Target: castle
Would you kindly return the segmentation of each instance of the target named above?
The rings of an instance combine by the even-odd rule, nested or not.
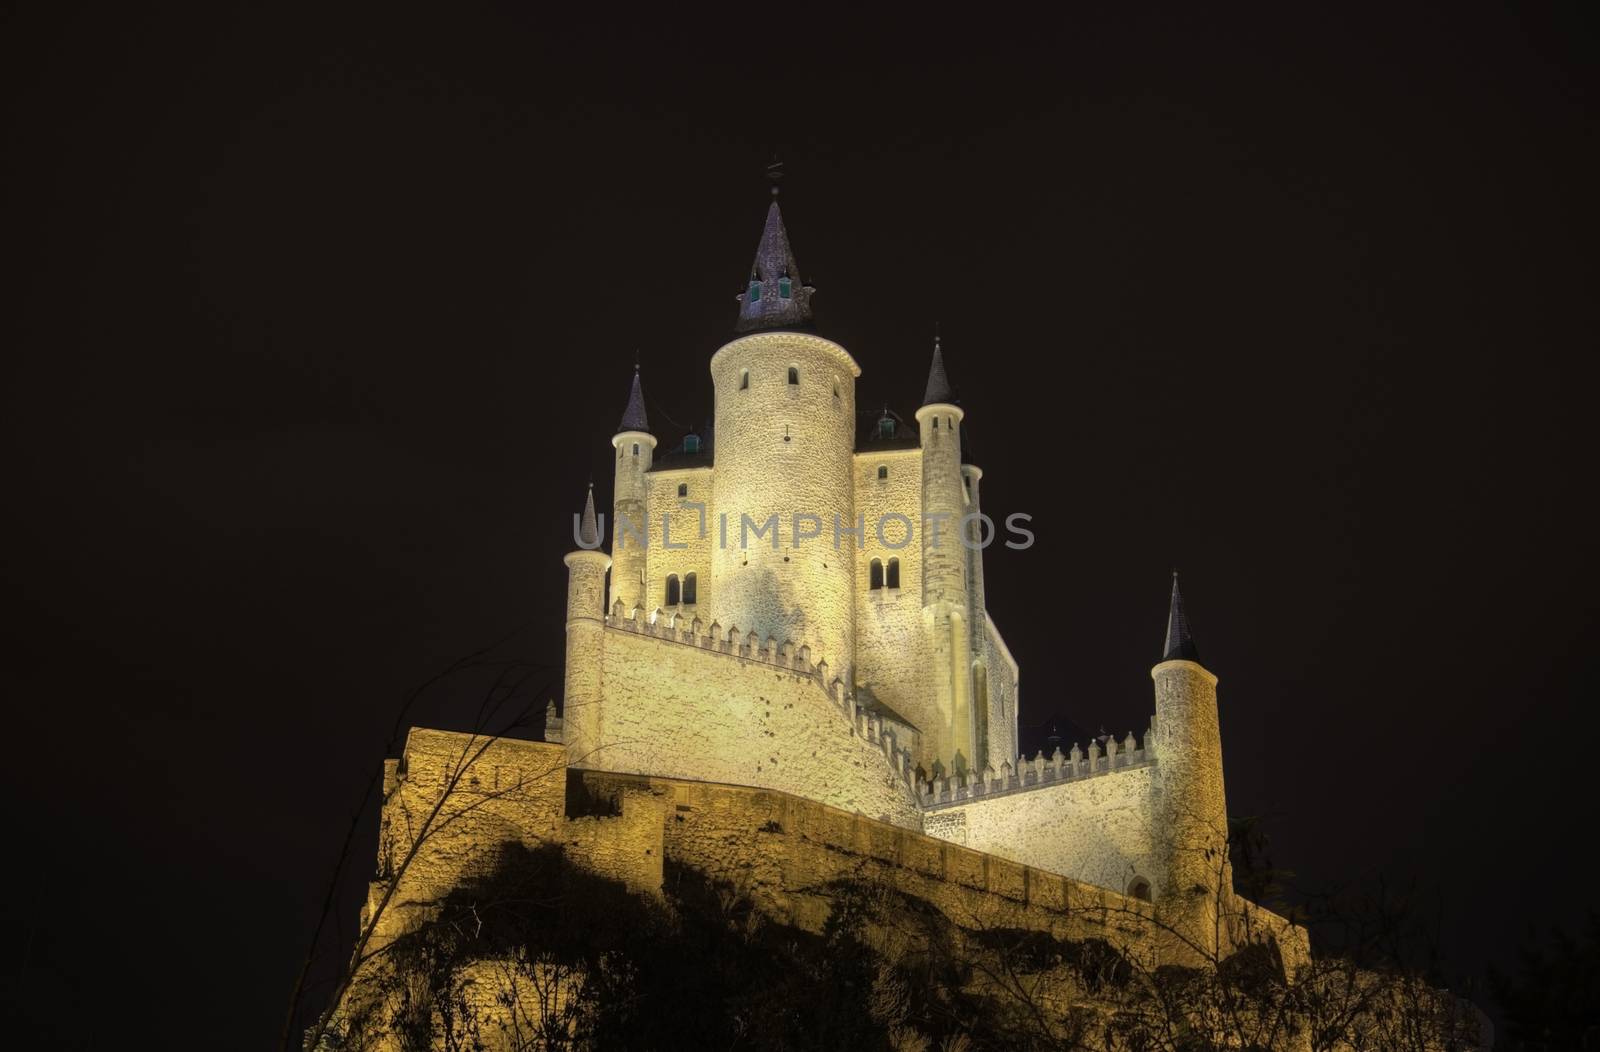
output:
[[[668,874],[690,871],[734,890],[770,921],[818,933],[838,906],[827,889],[865,878],[922,902],[961,928],[982,925],[1064,939],[1103,939],[1149,963],[1219,961],[1241,945],[1269,940],[1290,970],[1309,953],[1303,931],[1232,892],[1215,676],[1200,663],[1174,577],[1165,643],[1153,670],[1153,714],[1142,738],[1108,736],[1029,757],[1018,755],[1019,668],[984,604],[983,548],[998,532],[980,511],[982,470],[962,458],[963,409],[956,404],[937,339],[915,428],[888,413],[858,415],[855,385],[861,369],[846,349],[814,331],[810,297],[774,198],[739,305],[734,334],[709,360],[716,405],[712,427],[666,446],[649,419],[638,370],[612,442],[615,496],[607,532],[591,491],[575,524],[568,576],[562,700],[548,710],[542,741],[412,728],[402,756],[386,762],[378,869],[362,911],[357,966],[434,915],[453,893],[491,869],[504,846],[558,851],[565,864],[644,899],[664,899]],[[515,982],[486,973],[470,984],[492,1015],[516,993],[506,982],[549,986],[536,961]],[[348,1022],[384,1000],[356,983],[334,999]]]

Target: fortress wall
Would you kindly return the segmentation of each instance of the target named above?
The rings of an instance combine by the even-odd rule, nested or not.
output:
[[[921,449],[856,453],[854,462],[857,513],[864,516],[867,530],[862,549],[854,553],[856,568],[856,683],[922,731],[938,724],[931,668],[932,658],[922,614],[921,544],[915,532],[904,547],[893,549],[878,539],[875,525],[886,512],[903,514],[921,531]],[[900,589],[871,590],[869,566],[872,559],[900,559]],[[893,519],[885,527],[885,539],[894,545],[905,539],[902,523]],[[935,756],[918,754],[916,761],[928,769]],[[879,465],[888,467],[889,478],[877,479]]]
[[[677,574],[681,582],[689,572],[697,575],[697,602],[693,605],[681,605],[678,609],[692,616],[699,609],[712,609],[712,547],[717,536],[715,510],[712,506],[712,468],[699,467],[653,471],[646,476],[651,511],[643,608],[651,611],[666,604],[666,580],[669,574]],[[700,535],[701,517],[697,509],[680,507],[685,502],[705,504],[706,536]],[[679,485],[687,485],[687,496],[678,496]],[[668,535],[663,535],[663,515],[668,521]],[[673,548],[667,549],[664,542],[670,539]]]
[[[740,786],[586,771],[582,777],[595,795],[648,788],[663,798],[666,858],[733,885],[768,915],[812,931],[819,931],[836,904],[835,881],[877,882],[931,903],[955,923],[970,928],[1018,928],[1048,932],[1059,938],[1103,937],[1131,950],[1152,950],[1151,905],[1046,872],[784,793]]]
[[[603,666],[605,740],[581,766],[603,770],[728,782],[784,790],[907,827],[920,828],[921,811],[903,770],[898,773],[888,754],[894,748],[867,731],[865,716],[855,721],[825,689],[816,674],[805,669],[750,658],[748,643],[740,654],[707,649],[711,636],[697,637],[702,645],[647,634],[646,625],[631,631],[615,626],[606,630]]]
[[[1077,780],[1040,784],[1019,792],[990,794],[929,811],[923,826],[930,835],[1100,887],[1123,891],[1135,875],[1157,880],[1150,802],[1154,787],[1154,766],[1147,763]]]

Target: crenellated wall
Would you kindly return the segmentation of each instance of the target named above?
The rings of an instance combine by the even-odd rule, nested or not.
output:
[[[602,666],[604,735],[577,764],[596,770],[688,778],[770,788],[790,792],[902,826],[920,829],[921,811],[912,785],[915,766],[911,754],[877,715],[858,708],[856,698],[825,661],[814,661],[809,646],[754,634],[666,614],[627,616],[615,607],[604,622]]]

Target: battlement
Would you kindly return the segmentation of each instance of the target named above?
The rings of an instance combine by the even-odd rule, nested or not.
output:
[[[1086,751],[1074,744],[1065,756],[1058,747],[1049,758],[1041,751],[1032,759],[1021,759],[1015,766],[1007,760],[998,772],[991,766],[986,767],[981,776],[940,776],[917,785],[919,801],[926,811],[979,799],[1013,794],[1071,781],[1078,781],[1151,765],[1155,762],[1152,733],[1148,729],[1142,746],[1130,731],[1122,742],[1109,737],[1103,749],[1098,741],[1091,740]]]
[[[896,778],[915,792],[916,772],[911,750],[901,745],[895,730],[877,713],[860,706],[853,690],[833,672],[825,658],[813,663],[811,646],[769,636],[763,641],[755,632],[741,633],[736,625],[724,630],[717,620],[707,625],[698,617],[657,609],[648,614],[638,605],[628,612],[618,600],[604,619],[607,629],[635,634],[784,670],[815,683],[830,700],[834,709],[844,719],[850,734],[878,747]]]

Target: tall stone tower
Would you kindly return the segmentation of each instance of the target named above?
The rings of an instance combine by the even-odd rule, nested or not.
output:
[[[1158,871],[1155,899],[1202,946],[1212,941],[1219,895],[1232,889],[1231,875],[1226,864],[1227,824],[1215,675],[1200,664],[1174,572],[1163,660],[1154,666],[1156,783],[1152,814]]]
[[[967,512],[961,457],[960,427],[964,413],[954,401],[937,338],[923,403],[916,413],[922,444],[922,521],[919,525],[923,574],[922,616],[929,639],[933,663],[932,680],[941,726],[923,729],[933,739],[933,753],[958,771],[963,767],[981,767],[973,692],[973,635],[968,552],[963,540],[962,518]]]
[[[637,604],[648,608],[644,593],[647,563],[646,541],[649,536],[649,485],[646,476],[652,464],[657,439],[650,433],[639,372],[636,364],[628,402],[612,441],[615,452],[614,463],[613,560],[609,606],[620,600],[629,611]]]
[[[569,763],[578,766],[594,766],[604,761],[596,754],[603,737],[603,698],[602,665],[606,574],[613,560],[597,548],[599,541],[592,484],[586,498],[578,536],[581,547],[565,556],[564,561],[569,570],[566,617],[565,669],[562,712],[564,741]]]
[[[715,469],[713,478],[712,615],[724,627],[813,647],[813,660],[825,659],[844,678],[854,666],[854,615],[855,535],[844,535],[835,549],[833,528],[856,529],[851,461],[855,436],[855,381],[861,369],[842,346],[812,333],[811,288],[802,283],[777,201],[771,201],[749,279],[740,296],[735,338],[716,352],[710,363],[715,399]]]

